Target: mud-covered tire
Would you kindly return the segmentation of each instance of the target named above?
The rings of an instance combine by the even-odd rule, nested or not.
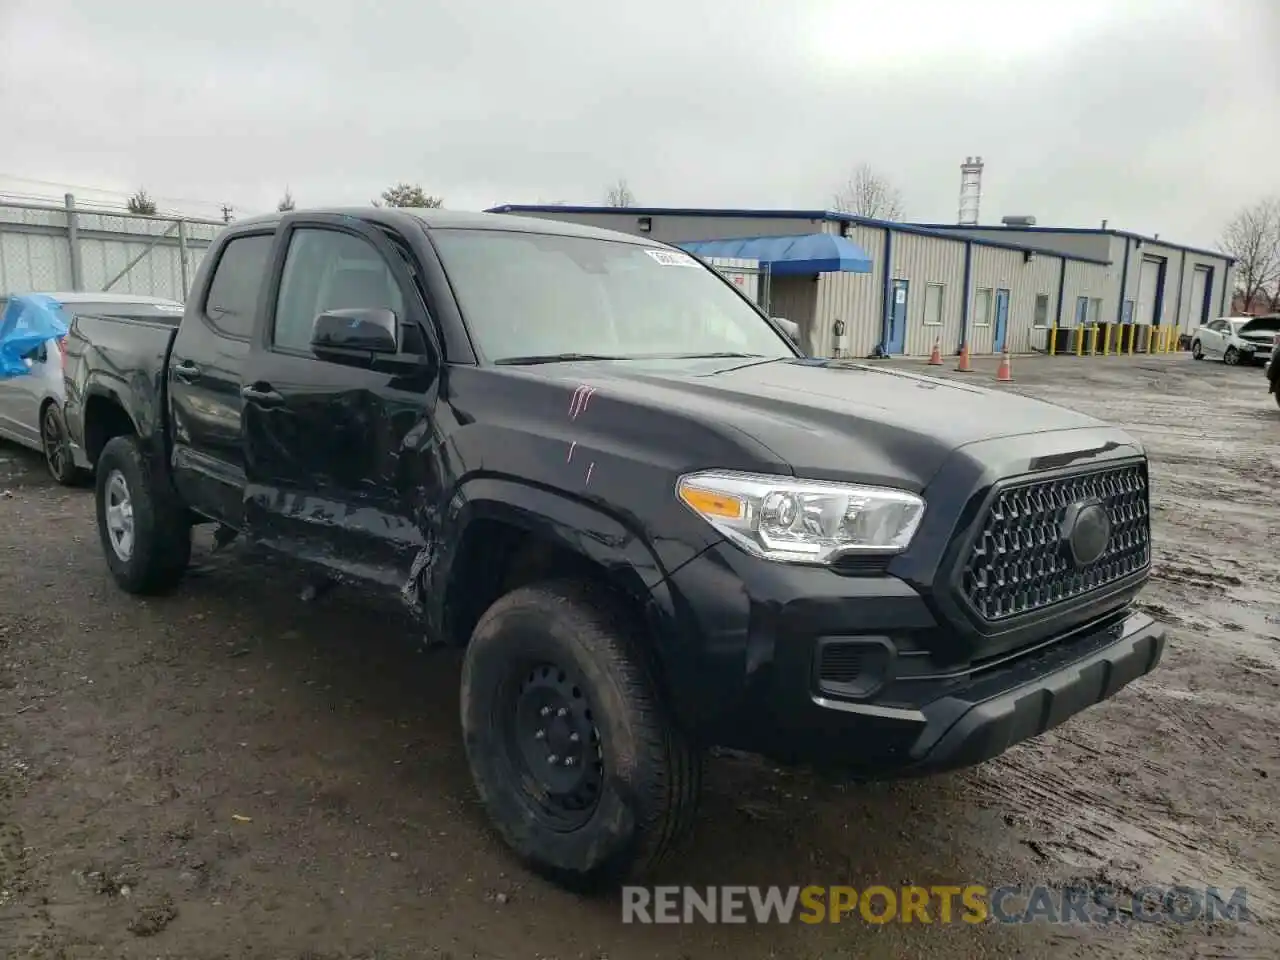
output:
[[[189,564],[191,547],[190,518],[167,479],[144,453],[136,436],[120,436],[110,440],[101,451],[95,470],[95,495],[98,526],[104,557],[117,584],[128,593],[146,595],[163,593],[173,589],[181,580]],[[129,550],[122,549],[122,540],[114,536],[108,521],[109,501],[118,505],[122,485],[128,500],[132,534]]]
[[[1203,360],[1204,357],[1201,342],[1197,339],[1192,342],[1191,347],[1192,356],[1194,360]]]
[[[552,581],[518,588],[495,602],[477,624],[465,655],[461,685],[461,720],[467,756],[478,793],[502,839],[530,868],[562,885],[580,891],[605,889],[645,876],[679,845],[691,829],[701,785],[702,755],[679,730],[664,705],[641,632],[618,599],[606,588],[574,581]],[[519,718],[550,712],[546,709],[527,711],[531,684],[547,666],[565,687],[571,724],[579,706],[592,725],[590,741],[598,737],[598,751],[591,752],[599,780],[594,807],[575,811],[579,821],[570,826],[551,822],[559,813],[546,813],[554,796],[537,779],[558,773],[533,769],[543,758],[528,758],[529,738]],[[565,740],[564,729],[543,731],[548,751],[554,735]]]

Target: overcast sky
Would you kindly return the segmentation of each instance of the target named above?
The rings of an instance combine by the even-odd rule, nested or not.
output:
[[[640,3],[569,0],[94,0],[0,0],[0,191],[33,195],[147,188],[163,207],[210,215],[224,199],[245,213],[271,209],[287,185],[300,205],[366,202],[397,179],[418,182],[456,208],[478,209],[504,202],[600,202],[610,181],[625,176],[640,203],[654,205],[822,208],[858,162],[870,163],[901,187],[909,220],[955,222],[963,156],[984,156],[983,222],[1011,213],[1035,215],[1041,224],[1120,227],[1193,244],[1212,244],[1233,209],[1280,188],[1280,8],[1276,0],[767,0],[646,0]]]

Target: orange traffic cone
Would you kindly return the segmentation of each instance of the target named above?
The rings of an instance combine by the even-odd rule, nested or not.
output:
[[[1005,348],[1002,354],[996,377],[997,382],[1012,382],[1011,359],[1008,349]]]
[[[962,345],[959,356],[959,361],[955,371],[959,372],[974,372],[970,360],[969,348],[967,343]]]
[[[935,339],[935,343],[931,355],[928,361],[928,365],[942,365],[943,363],[940,351],[940,338]]]

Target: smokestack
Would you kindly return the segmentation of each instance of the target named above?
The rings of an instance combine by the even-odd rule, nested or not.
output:
[[[979,212],[981,197],[981,180],[984,167],[982,157],[967,156],[961,166],[961,185],[959,201],[958,225],[977,226],[979,222]]]

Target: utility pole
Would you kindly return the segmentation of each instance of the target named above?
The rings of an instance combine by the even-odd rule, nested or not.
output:
[[[224,202],[221,207],[224,223],[230,223],[232,218],[231,215],[233,209],[231,205]]]

